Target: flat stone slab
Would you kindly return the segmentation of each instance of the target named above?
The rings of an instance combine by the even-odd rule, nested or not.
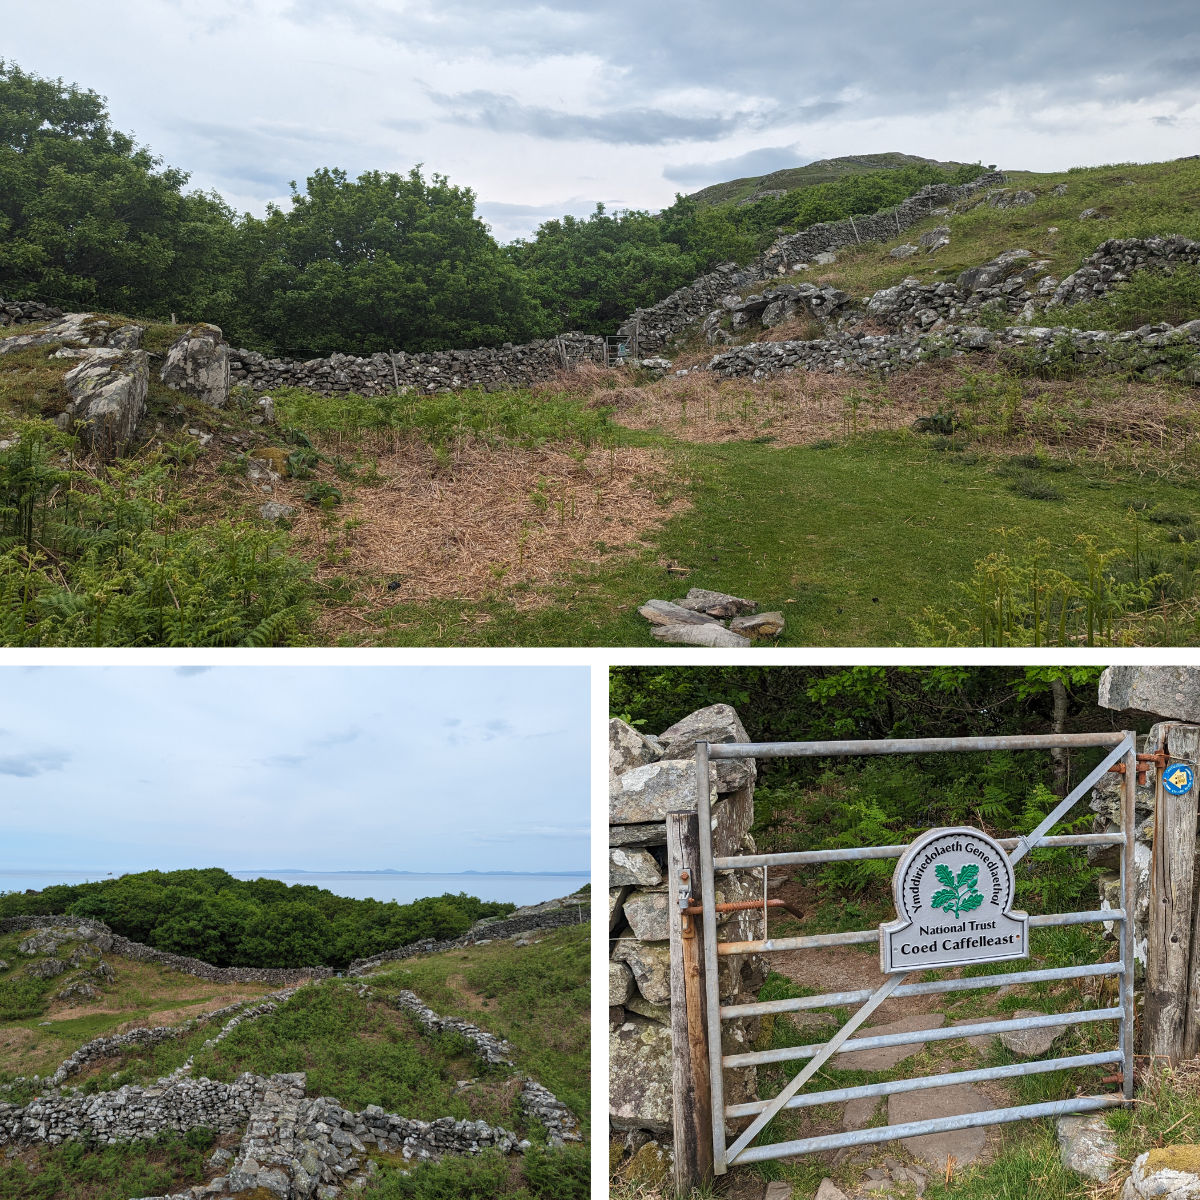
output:
[[[670,625],[674,624],[693,625],[716,624],[718,619],[703,612],[696,611],[668,601],[653,599],[639,607],[638,613],[654,625]]]
[[[717,618],[727,618],[754,613],[758,606],[756,601],[706,589],[691,588],[685,597],[675,602],[680,606],[698,612],[702,612]]]
[[[651,636],[657,640],[683,645],[700,646],[714,648],[745,648],[751,645],[750,639],[734,633],[717,623],[711,624],[688,624],[656,625],[651,630]]]
[[[1012,1052],[1026,1058],[1040,1057],[1048,1052],[1056,1041],[1068,1031],[1066,1026],[1051,1026],[1010,1032],[999,1035],[1003,1045]],[[1019,1009],[1010,1014],[1014,1018],[1025,1018],[1043,1016],[1038,1010]]]
[[[893,1125],[952,1116],[992,1109],[993,1105],[979,1088],[969,1083],[890,1095],[888,1099],[888,1124]],[[902,1144],[913,1156],[944,1172],[948,1158],[953,1158],[956,1168],[968,1165],[978,1158],[986,1145],[986,1128],[975,1127],[960,1130],[915,1136],[901,1139]]]
[[[986,1053],[990,1050],[991,1046],[997,1035],[991,1034],[964,1038],[965,1042],[973,1049],[981,1053]],[[983,1023],[984,1017],[959,1018],[950,1023],[954,1026]]]
[[[843,1129],[848,1131],[866,1128],[874,1116],[880,1101],[880,1097],[861,1097],[846,1102],[843,1112],[842,1125]]]
[[[922,1042],[891,1047],[844,1052],[834,1056],[833,1065],[839,1069],[852,1069],[876,1071],[888,1070],[922,1049]],[[869,1037],[912,1032],[941,1027],[946,1022],[942,1013],[928,1013],[908,1016],[889,1023],[862,1029],[856,1032],[855,1037]]]

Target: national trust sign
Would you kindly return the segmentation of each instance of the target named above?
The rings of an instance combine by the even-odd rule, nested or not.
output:
[[[881,969],[886,974],[933,967],[952,967],[1028,957],[1028,914],[1010,909],[1014,893],[1013,871],[1005,851],[991,838],[977,829],[958,827],[932,830],[916,840],[899,860],[892,882],[898,919],[880,926]]]

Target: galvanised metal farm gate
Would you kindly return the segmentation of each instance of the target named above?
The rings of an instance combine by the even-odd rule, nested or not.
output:
[[[1015,1120],[1096,1111],[1132,1100],[1134,1011],[1132,892],[1135,777],[1138,767],[1133,733],[1111,733],[746,744],[695,744],[696,826],[701,893],[699,907],[691,898],[691,871],[683,869],[669,830],[672,863],[671,894],[677,901],[684,940],[690,916],[702,916],[703,954],[678,973],[678,982],[699,990],[693,995],[673,998],[677,1092],[688,1047],[677,1044],[683,1027],[692,1050],[691,1075],[702,1080],[694,1093],[701,1109],[705,1089],[711,1096],[712,1171],[719,1175],[738,1164]],[[909,848],[903,845],[713,857],[709,764],[712,760],[1105,748],[1106,756],[1028,835],[998,841],[1014,866],[1034,847],[1121,846],[1121,909],[1030,915],[1030,928],[1106,922],[1120,925],[1120,959],[1116,962],[905,983],[913,971],[890,975],[881,987],[767,1002],[720,1005],[717,963],[725,956],[877,942],[880,930],[719,943],[717,939],[718,911],[759,907],[758,902],[717,905],[715,872],[762,868],[764,932],[769,868],[872,859],[900,858]],[[750,1144],[776,1114],[786,1109],[1103,1064],[1120,1064],[1124,1091],[978,1112],[756,1146]],[[801,1093],[801,1089],[836,1052],[965,1038],[1035,1028],[1072,1026],[1097,1020],[1118,1022],[1118,1042],[1112,1050],[868,1085]],[[856,1038],[851,1035],[888,996],[916,996],[1023,983],[1120,976],[1120,1006]],[[862,1005],[827,1043],[753,1052],[722,1054],[721,1023],[739,1018],[850,1005]],[[1123,773],[1122,834],[1047,834],[1110,769]],[[807,1064],[774,1099],[725,1105],[723,1069],[781,1062],[807,1058]],[[688,1159],[691,1148],[680,1145],[679,1136],[708,1124],[708,1120],[681,1121],[679,1096],[676,1100],[676,1158]],[[754,1118],[727,1147],[726,1119]],[[700,1174],[707,1173],[707,1147],[700,1152]],[[706,1048],[707,1064],[698,1061]]]

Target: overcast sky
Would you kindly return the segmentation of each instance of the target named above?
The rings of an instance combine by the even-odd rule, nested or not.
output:
[[[656,209],[708,183],[837,155],[891,150],[1034,170],[1060,170],[1072,165],[1171,158],[1200,151],[1200,6],[1193,0],[1016,0],[980,6],[949,0],[904,5],[880,0],[759,0],[747,6],[708,0],[279,0],[113,0],[99,8],[84,0],[7,6],[0,52],[31,71],[80,83],[108,96],[115,123],[244,212],[287,199],[289,182],[321,166],[406,170],[417,162],[477,191],[481,212],[502,240],[528,232],[545,217],[590,211],[595,203]]]
[[[51,868],[111,871],[217,866],[231,870],[310,869],[588,871],[588,676],[582,668],[334,667],[282,668],[34,668],[0,667],[0,869]]]

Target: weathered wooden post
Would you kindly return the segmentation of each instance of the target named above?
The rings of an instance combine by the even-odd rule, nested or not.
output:
[[[1166,723],[1155,726],[1158,742],[1147,747],[1149,754],[1165,753],[1156,762],[1153,844],[1150,877],[1143,1049],[1151,1056],[1175,1062],[1196,1052],[1200,1031],[1192,1002],[1200,993],[1200,962],[1193,961],[1192,946],[1198,917],[1194,897],[1197,820],[1196,772],[1200,756],[1200,726]]]
[[[712,1112],[706,1027],[706,1001],[702,978],[703,928],[700,919],[685,912],[693,895],[699,893],[700,865],[698,819],[694,811],[671,811],[666,818],[668,861],[668,909],[670,968],[674,1166],[674,1183],[677,1195],[687,1198],[695,1187],[709,1186],[713,1178]]]

